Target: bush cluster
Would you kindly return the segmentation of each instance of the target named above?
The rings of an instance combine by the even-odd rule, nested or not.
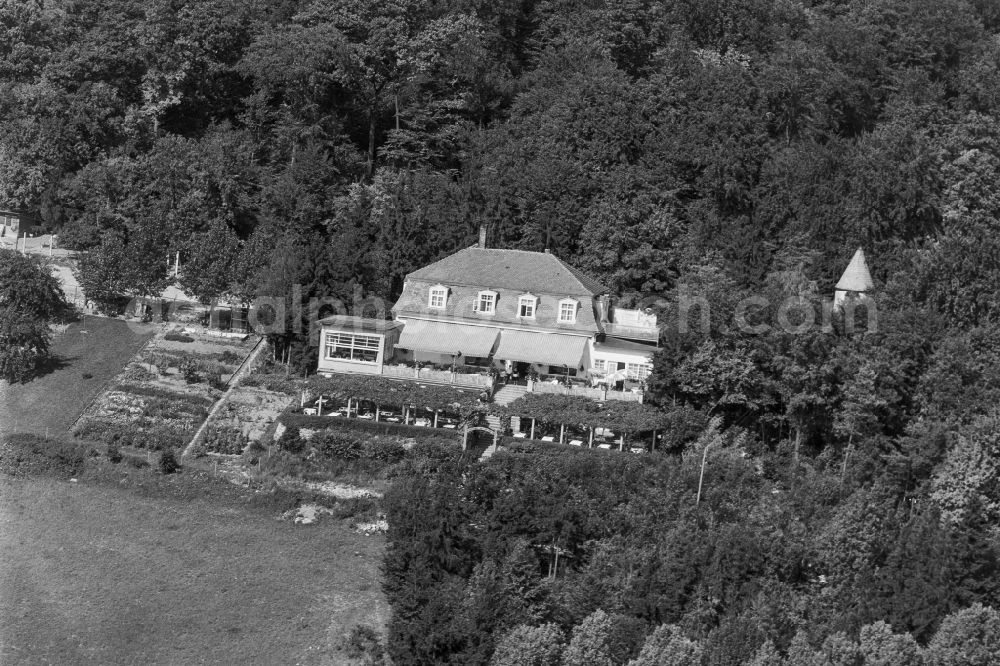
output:
[[[193,434],[193,429],[189,427],[181,428],[166,424],[152,424],[144,419],[131,423],[125,423],[95,418],[87,418],[74,428],[73,435],[80,439],[98,441],[119,446],[128,446],[159,451],[167,448],[183,446]]]
[[[77,475],[82,471],[86,458],[92,455],[93,451],[85,445],[60,439],[48,439],[40,436],[28,434],[16,434],[8,437],[0,446],[0,472],[15,476],[55,476],[61,478],[67,478]]]
[[[175,473],[181,469],[181,465],[177,460],[172,449],[166,449],[161,452],[158,464],[159,470],[162,474],[167,475]]]
[[[189,343],[194,342],[194,338],[188,335],[180,333],[170,332],[164,335],[164,340],[185,343]]]
[[[206,451],[230,455],[242,454],[250,439],[238,428],[230,426],[217,426],[208,428],[204,436],[203,446]]]

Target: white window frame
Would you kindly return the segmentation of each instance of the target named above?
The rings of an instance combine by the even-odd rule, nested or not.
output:
[[[651,373],[652,369],[650,363],[642,363],[626,362],[626,375],[629,380],[638,381],[646,380]]]
[[[577,317],[577,311],[579,307],[579,301],[572,299],[564,299],[559,301],[559,308],[557,314],[557,323],[576,323]],[[568,318],[564,316],[567,306],[570,308],[571,312]]]
[[[445,309],[447,305],[448,289],[442,285],[435,285],[430,288],[428,299],[428,307],[435,309]],[[435,303],[435,298],[440,298],[440,304]]]
[[[526,294],[519,297],[518,302],[518,311],[517,313],[519,318],[535,319],[536,317],[538,301],[538,297],[530,294]],[[524,308],[530,308],[530,314],[524,314]]]
[[[326,360],[370,364],[374,365],[378,363],[382,348],[383,338],[379,335],[370,335],[336,331],[330,331],[325,334],[324,341],[324,356]],[[336,355],[333,350],[339,350],[348,354],[346,357]],[[370,356],[373,351],[376,357],[371,360],[366,360],[361,356]]]
[[[592,369],[603,373],[606,369],[606,361],[603,359],[592,359]]]
[[[473,308],[475,312],[486,315],[491,315],[495,314],[498,297],[498,292],[490,290],[483,290],[478,292]],[[483,308],[484,305],[489,307]]]

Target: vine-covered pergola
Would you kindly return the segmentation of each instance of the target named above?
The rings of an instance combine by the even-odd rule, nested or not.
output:
[[[309,393],[318,396],[328,396],[347,400],[349,411],[353,401],[368,401],[375,405],[376,419],[383,406],[400,406],[406,419],[410,409],[424,407],[433,412],[436,426],[438,414],[442,412],[459,415],[463,421],[474,420],[475,415],[485,411],[485,407],[479,400],[480,394],[474,389],[462,389],[457,387],[393,380],[376,375],[345,375],[326,378],[319,376],[310,378],[307,383]]]
[[[531,420],[530,436],[533,440],[536,421],[560,425],[560,443],[564,440],[566,425],[573,425],[589,430],[589,446],[593,446],[594,430],[600,428],[608,429],[619,434],[619,449],[624,449],[626,435],[652,432],[655,447],[656,431],[667,427],[669,420],[666,414],[648,405],[634,402],[613,401],[597,402],[587,398],[565,395],[528,393],[506,406],[491,405],[491,412],[500,417],[502,422],[508,423],[511,416]]]

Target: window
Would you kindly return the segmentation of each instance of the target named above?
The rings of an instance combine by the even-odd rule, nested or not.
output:
[[[575,323],[576,319],[577,301],[571,299],[560,301],[559,307],[558,320],[559,323]]]
[[[638,381],[646,379],[649,375],[651,371],[651,368],[649,364],[635,363],[626,363],[626,375],[628,379]]]
[[[327,333],[326,338],[326,348],[325,355],[328,360],[346,360],[369,363],[377,362],[379,350],[381,346],[381,340],[380,336],[358,335],[347,333]]]
[[[430,288],[428,305],[432,308],[442,309],[446,307],[447,297],[447,288],[443,286],[435,286]]]
[[[493,314],[495,311],[497,293],[492,291],[480,291],[474,304],[474,311],[484,314]]]
[[[524,318],[535,318],[535,313],[537,305],[537,297],[530,295],[524,295],[519,298],[518,316]]]
[[[601,359],[594,359],[592,362],[592,369],[603,372],[605,369],[605,360]]]

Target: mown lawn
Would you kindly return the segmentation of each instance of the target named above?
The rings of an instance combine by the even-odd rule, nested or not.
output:
[[[129,473],[105,470],[105,478],[74,483],[61,480],[0,477],[0,663],[119,664],[350,664],[337,649],[346,633],[359,622],[381,627],[387,610],[379,589],[378,568],[385,539],[359,535],[335,519],[304,527],[276,519],[280,509],[252,502],[248,492],[190,471],[171,477],[133,470]]]
[[[0,436],[17,432],[59,434],[67,430],[109,379],[115,376],[155,332],[157,327],[85,315],[81,320],[72,324],[54,340],[51,350],[54,357],[53,367],[45,374],[25,384],[5,385],[0,388]]]

